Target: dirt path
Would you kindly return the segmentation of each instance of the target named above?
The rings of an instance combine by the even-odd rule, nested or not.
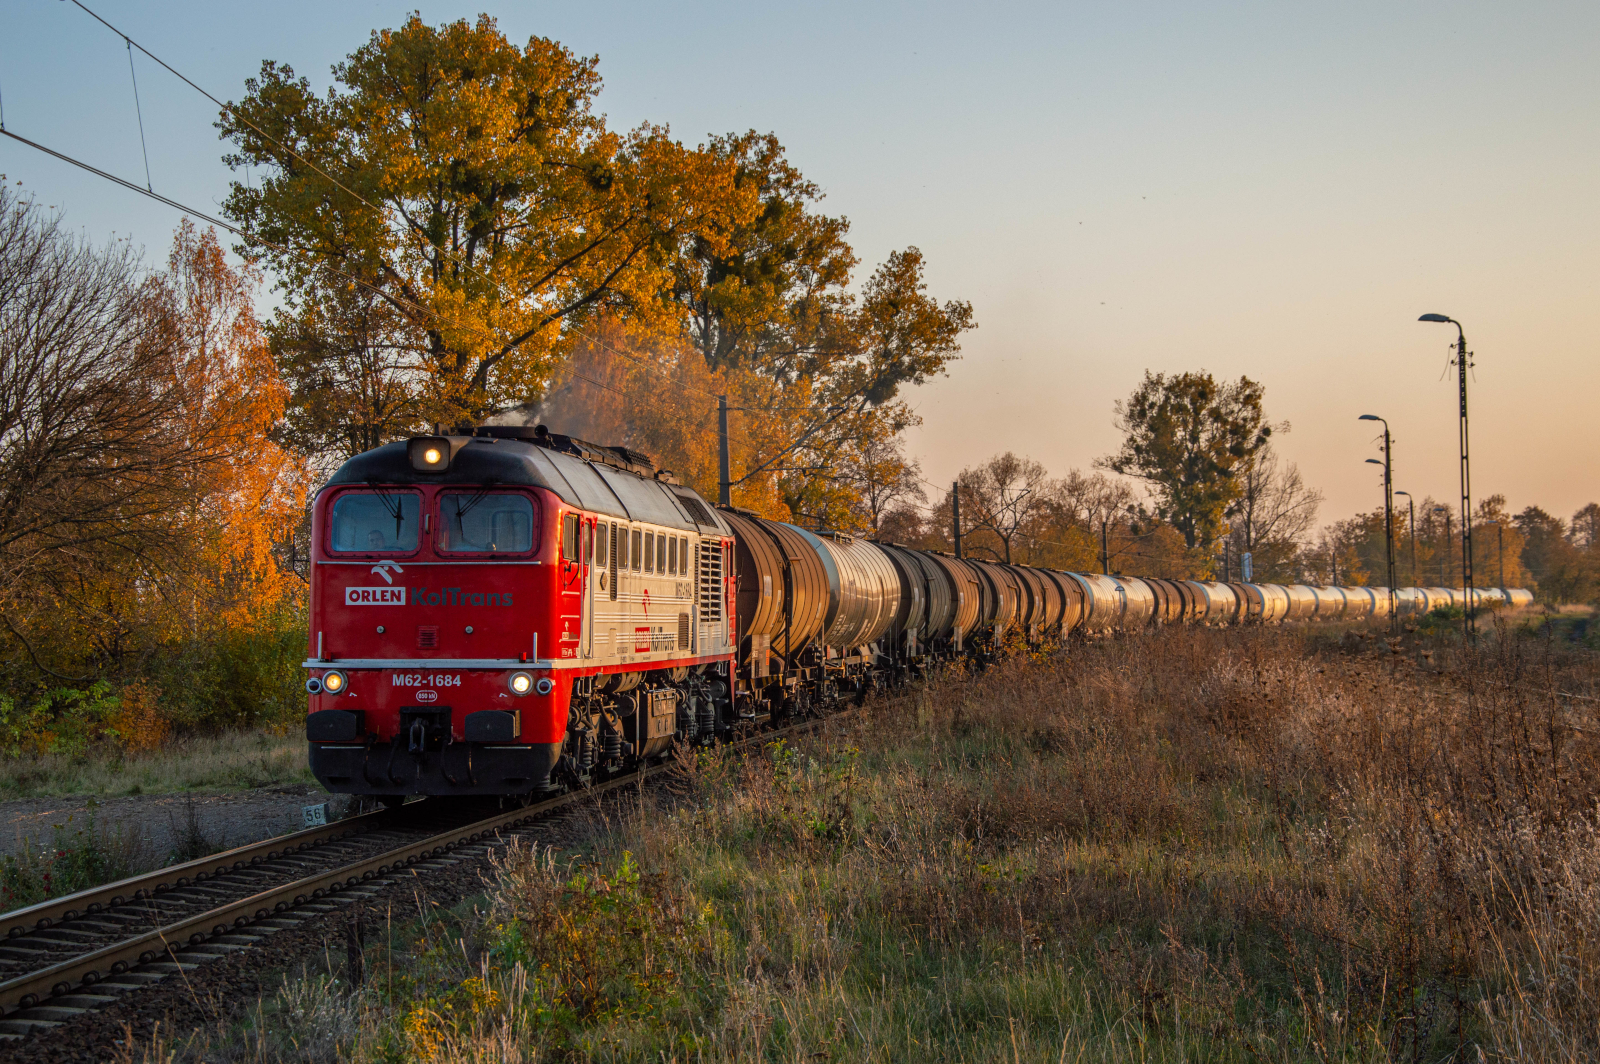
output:
[[[145,795],[100,799],[96,804],[93,816],[102,835],[136,867],[155,867],[165,864],[172,854],[229,848],[302,828],[301,808],[326,798],[310,785],[288,785],[238,793],[203,795]],[[0,802],[0,853],[15,853],[22,845],[45,846],[55,840],[57,825],[70,835],[87,825],[89,798],[32,798]],[[204,850],[194,850],[203,840]]]

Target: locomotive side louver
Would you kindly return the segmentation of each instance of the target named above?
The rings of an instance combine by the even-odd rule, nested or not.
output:
[[[618,598],[618,563],[617,559],[618,541],[618,526],[614,521],[610,526],[608,551],[609,573],[609,599],[615,602]]]
[[[698,576],[699,618],[701,623],[713,623],[722,621],[723,611],[722,599],[723,553],[720,542],[711,539],[701,540],[699,547]]]

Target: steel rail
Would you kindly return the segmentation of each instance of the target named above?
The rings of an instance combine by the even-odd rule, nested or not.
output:
[[[400,847],[233,901],[81,956],[0,983],[0,1016],[42,1005],[49,997],[71,994],[80,987],[88,989],[105,979],[164,958],[181,966],[180,951],[216,935],[236,933],[256,921],[271,918],[305,904],[477,842],[504,829],[520,827],[564,807],[630,785],[638,785],[670,766],[655,763],[623,776],[461,826]],[[735,750],[813,729],[851,715],[851,708],[824,717],[801,721],[726,744],[726,749]],[[258,847],[243,847],[189,865],[231,870],[234,865],[218,866],[219,861]],[[325,837],[321,828],[268,840],[280,846],[292,840]],[[340,823],[345,826],[364,819],[358,817]],[[386,810],[366,817],[384,817]]]
[[[283,835],[53,899],[0,915],[0,933],[12,939],[33,930],[48,928],[58,922],[100,912],[109,907],[123,905],[152,895],[164,886],[185,886],[231,871],[305,849],[309,845],[341,839],[352,834],[360,834],[392,821],[392,810],[381,810],[329,824]]]
[[[91,987],[107,975],[119,975],[138,964],[150,964],[165,955],[176,964],[181,947],[199,944],[212,935],[234,933],[250,924],[381,875],[387,874],[484,838],[497,830],[521,825],[571,803],[630,784],[638,784],[659,767],[653,767],[543,802],[506,812],[321,873],[287,883],[195,915],[79,957],[0,983],[0,1011],[34,1007],[50,996],[70,993],[79,986]]]

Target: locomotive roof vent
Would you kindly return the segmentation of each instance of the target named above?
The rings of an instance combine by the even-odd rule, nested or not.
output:
[[[657,478],[676,484],[669,471],[657,471],[652,457],[623,446],[602,446],[566,435],[550,432],[545,425],[480,425],[473,430],[477,436],[519,440],[629,472],[647,478]]]

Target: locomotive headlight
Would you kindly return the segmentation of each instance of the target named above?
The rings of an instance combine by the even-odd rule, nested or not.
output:
[[[305,688],[309,694],[316,694],[322,692],[322,683],[320,679],[316,677],[311,677],[305,681]]]
[[[338,670],[330,670],[321,676],[321,685],[323,690],[331,694],[338,694],[343,692],[347,684],[346,676]]]
[[[554,687],[553,681],[547,677],[541,677],[535,686],[536,693],[542,696],[550,694]]]
[[[467,436],[426,436],[413,438],[407,441],[407,458],[413,469],[422,472],[443,472],[450,469],[454,457],[471,438]]]
[[[525,695],[533,688],[534,684],[532,676],[525,672],[516,672],[509,678],[508,685],[514,695]]]

